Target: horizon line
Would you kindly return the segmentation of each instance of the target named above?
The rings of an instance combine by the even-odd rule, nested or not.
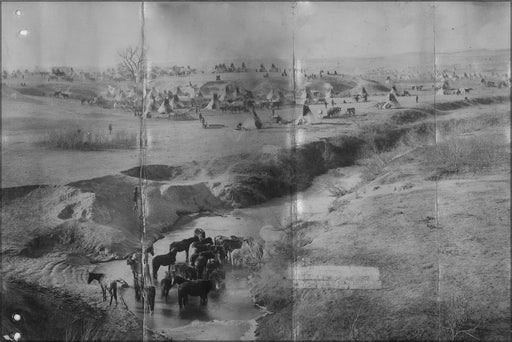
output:
[[[319,57],[302,59],[305,60],[323,60],[344,59],[367,58],[369,59],[374,58],[387,58],[395,56],[416,54],[421,55],[430,53],[426,51],[411,51],[409,52],[403,52],[384,55],[367,55],[345,56],[328,57],[324,58]],[[167,61],[159,61],[151,62],[157,65],[164,64],[171,66],[182,66],[191,65],[191,67],[197,67],[198,65],[211,64],[222,59],[211,58],[206,60],[200,61],[195,64],[191,64],[190,62],[184,63],[169,60]],[[437,51],[431,53],[433,54],[451,54],[468,52],[473,51],[500,51],[511,50],[510,46],[503,48],[481,48],[444,51]],[[77,68],[116,68],[117,64],[101,65],[54,65],[49,66],[31,65],[30,68],[41,68],[64,67],[62,66]],[[238,60],[249,61],[260,61],[264,59],[271,59],[284,61],[289,59],[288,58],[278,57],[246,57],[248,58],[240,57],[232,57],[227,63]],[[19,65],[13,69],[28,68],[27,64],[23,66]],[[5,65],[2,64],[2,70],[4,70]]]

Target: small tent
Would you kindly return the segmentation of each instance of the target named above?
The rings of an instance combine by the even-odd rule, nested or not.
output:
[[[214,98],[211,98],[209,102],[205,108],[205,109],[210,110],[212,110],[214,106]]]
[[[252,117],[248,118],[244,121],[242,125],[242,129],[246,130],[257,129],[261,129],[263,126],[261,120],[255,111],[254,106],[252,109]]]
[[[220,105],[217,94],[213,94],[213,96],[210,100],[205,109],[210,110],[217,109],[221,106]]]
[[[254,118],[253,117],[249,117],[251,118],[247,118],[242,124],[242,128],[245,130],[248,130],[257,129]]]
[[[300,117],[296,119],[295,124],[298,125],[306,125],[317,124],[322,122],[323,111],[319,110],[317,114],[315,114],[311,111],[309,111],[306,115],[300,116]]]
[[[384,104],[382,107],[382,108],[389,109],[394,107],[395,108],[401,107],[397,99],[396,94],[396,93],[394,86],[389,93],[388,95],[388,99]]]

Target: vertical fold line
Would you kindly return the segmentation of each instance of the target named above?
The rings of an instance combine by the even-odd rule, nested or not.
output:
[[[442,330],[441,313],[440,280],[441,269],[440,262],[440,255],[439,240],[440,236],[439,227],[439,209],[438,186],[439,179],[435,178],[435,204],[434,202],[435,209],[436,248],[437,270],[436,293],[436,298],[438,326],[437,340],[441,341],[441,328]],[[436,2],[433,2],[433,41],[434,63],[434,109],[434,143],[435,153],[437,153],[438,137],[437,108],[436,107],[437,85],[437,65],[436,42]]]
[[[296,191],[293,191],[291,197],[291,227],[290,225],[291,233],[292,249],[291,272],[292,277],[291,281],[292,297],[292,327],[291,331],[293,340],[296,341],[298,333],[296,329],[295,314],[296,291],[295,287],[296,279],[296,253],[295,248],[296,244],[295,237],[295,224],[297,221],[297,196]],[[296,107],[297,103],[296,98],[296,77],[295,44],[295,13],[297,5],[296,1],[292,3],[292,70],[293,76],[292,80],[294,102],[292,119],[293,118],[291,137],[291,152],[292,154],[296,153],[296,129],[295,125]],[[292,158],[294,171],[295,175],[297,171],[297,166],[295,162],[295,158]]]
[[[146,79],[144,69],[145,61],[145,22],[144,1],[141,1],[141,59],[136,77],[136,82],[140,82],[142,86],[142,109],[140,117],[140,132],[139,155],[140,161],[139,178],[140,198],[141,202],[139,223],[141,231],[141,243],[142,275],[143,287],[141,290],[144,301],[143,310],[143,327],[142,338],[145,342],[147,339],[147,333],[146,329],[147,323],[147,316],[148,298],[146,298],[146,294],[145,287],[150,284],[145,284],[146,280],[152,277],[148,274],[146,276],[146,271],[148,270],[146,256],[144,252],[144,248],[146,240],[146,226],[145,222],[146,218],[146,186],[144,170],[147,144],[147,140],[145,122],[146,94]]]

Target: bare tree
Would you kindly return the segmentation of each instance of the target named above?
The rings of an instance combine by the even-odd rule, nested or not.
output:
[[[144,72],[145,63],[146,59],[146,50],[138,47],[134,48],[130,47],[125,50],[117,54],[122,58],[122,62],[120,65],[121,69],[128,74],[131,79],[137,82],[139,81]]]

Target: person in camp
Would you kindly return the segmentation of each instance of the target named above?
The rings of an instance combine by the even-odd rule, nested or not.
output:
[[[139,188],[137,187],[135,187],[134,192],[134,199],[133,197],[134,204],[133,211],[137,211],[138,206],[139,194]]]
[[[255,110],[255,108],[253,105],[252,110],[253,115],[254,119],[254,122],[257,129],[261,129],[263,126],[262,122],[261,121]]]
[[[307,115],[311,110],[310,109],[308,105],[307,106],[307,102],[304,102],[303,111],[303,116]]]
[[[364,102],[367,102],[368,96],[368,94],[365,88],[363,86],[362,91],[362,95]]]

